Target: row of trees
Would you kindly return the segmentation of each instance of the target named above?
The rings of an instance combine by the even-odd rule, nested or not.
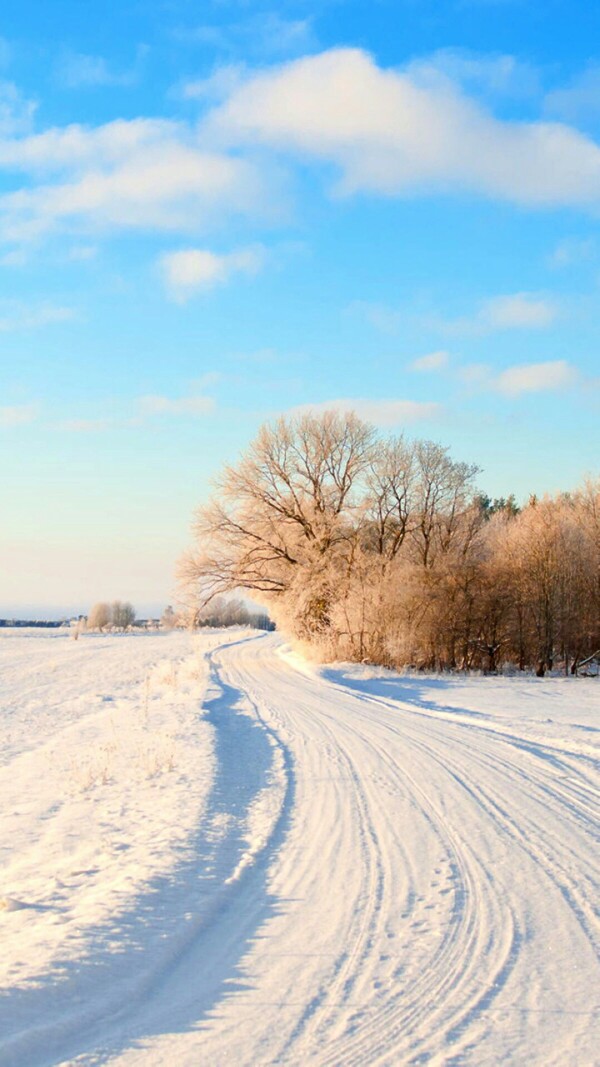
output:
[[[241,626],[265,630],[274,629],[267,613],[252,611],[248,605],[241,599],[236,597],[224,597],[216,596],[211,599],[210,603],[197,607],[188,617],[190,626],[217,628],[237,626]]]
[[[91,608],[87,617],[86,626],[88,630],[106,631],[111,630],[125,631],[135,623],[136,613],[131,603],[116,600],[111,603],[105,602],[98,602]]]
[[[268,616],[265,612],[254,612],[239,598],[213,597],[209,604],[201,606],[195,605],[191,610],[184,607],[179,611],[175,611],[171,605],[167,606],[159,621],[149,620],[137,624],[168,630],[187,628],[243,626],[268,630],[274,628]],[[106,632],[127,630],[136,623],[136,611],[130,603],[117,600],[111,603],[101,602],[94,604],[86,618],[82,616],[78,632],[84,630]]]
[[[399,667],[483,669],[495,671],[500,663],[535,669],[540,675],[558,665],[573,671],[600,649],[600,481],[590,482],[571,494],[535,499],[520,511],[513,499],[492,501],[476,492],[477,466],[454,461],[445,448],[429,441],[409,441],[402,436],[383,439],[353,414],[308,415],[265,426],[238,465],[225,469],[214,500],[198,512],[195,525],[197,547],[181,563],[181,579],[198,607],[231,590],[246,590],[267,608],[281,630],[312,645],[322,658],[347,658]]]
[[[224,628],[240,626],[266,630],[273,629],[273,625],[265,612],[252,611],[241,598],[215,596],[206,604],[193,603],[187,606],[183,604],[180,611],[176,613],[171,605],[166,608],[160,620],[160,625],[163,629],[186,628],[193,629],[205,627],[212,628]]]

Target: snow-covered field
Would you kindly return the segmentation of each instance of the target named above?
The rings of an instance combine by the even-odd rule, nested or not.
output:
[[[581,679],[402,677],[362,667],[310,668],[271,635],[238,633],[83,636],[76,642],[60,631],[0,631],[0,1065],[22,1067],[56,1064],[212,1065],[496,1065],[583,1067],[599,1064],[598,755],[600,681]]]

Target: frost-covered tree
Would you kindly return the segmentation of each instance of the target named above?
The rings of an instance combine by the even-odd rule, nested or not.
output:
[[[135,610],[130,602],[123,602],[119,600],[115,600],[111,606],[111,621],[114,628],[121,630],[125,630],[132,626],[135,621],[136,615]]]
[[[108,628],[111,624],[112,620],[111,608],[109,604],[105,602],[98,602],[93,605],[88,614],[87,621],[87,628],[90,630],[97,630],[101,631]]]
[[[197,592],[199,602],[206,601],[217,594],[238,589],[247,590],[295,621],[295,629],[310,634],[327,627],[329,606],[332,598],[330,562],[342,553],[349,538],[355,536],[361,505],[353,493],[358,479],[365,473],[373,452],[374,432],[355,416],[329,412],[319,417],[308,415],[264,426],[237,467],[228,467],[217,484],[218,498],[198,512],[195,524],[198,549],[183,560],[180,577]]]
[[[244,590],[266,606],[280,629],[311,644],[323,658],[338,657],[422,668],[481,668],[494,672],[503,661],[544,672],[559,663],[574,670],[600,646],[600,484],[591,482],[573,495],[539,499],[534,496],[521,512],[512,496],[492,501],[476,491],[477,466],[455,461],[440,444],[397,437],[382,439],[354,414],[327,413],[286,419],[265,426],[237,465],[227,468],[218,483],[216,498],[198,512],[195,523],[196,547],[180,565],[190,610],[196,623],[223,625],[236,613],[235,602],[217,599]]]
[[[165,609],[161,617],[160,624],[161,628],[168,630],[174,629],[178,624],[178,617],[171,605],[168,605]]]

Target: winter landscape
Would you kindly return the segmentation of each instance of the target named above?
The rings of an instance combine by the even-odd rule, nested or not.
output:
[[[238,630],[203,633],[88,635],[74,643],[66,633],[0,631],[3,686],[1,812],[3,938],[0,1060],[4,1065],[81,1064],[462,1063],[593,1064],[597,1060],[598,1014],[597,680],[570,679],[418,677],[351,665],[311,668],[274,635]]]
[[[0,1067],[600,1067],[600,5],[582,0],[305,0],[20,0],[0,8]]]

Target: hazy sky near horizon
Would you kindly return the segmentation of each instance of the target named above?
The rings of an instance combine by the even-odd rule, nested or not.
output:
[[[0,465],[1,479],[0,614],[85,610],[96,598],[129,598],[141,612],[160,609],[173,598],[175,560],[188,543],[191,512],[208,495],[211,477],[241,452],[264,420],[303,406],[352,407],[383,430],[433,438],[483,468],[479,485],[492,496],[568,489],[599,469],[600,439],[600,5],[562,0],[374,0],[268,3],[136,0],[111,7],[93,0],[21,0],[0,15]]]

